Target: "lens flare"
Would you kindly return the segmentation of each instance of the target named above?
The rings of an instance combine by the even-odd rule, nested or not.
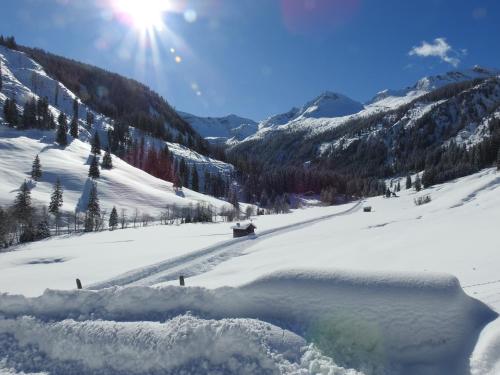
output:
[[[123,21],[140,30],[154,30],[161,31],[164,27],[164,22],[163,17],[165,12],[167,12],[171,9],[169,0],[144,0],[140,1],[136,0],[114,0],[113,4],[116,12],[121,21]]]

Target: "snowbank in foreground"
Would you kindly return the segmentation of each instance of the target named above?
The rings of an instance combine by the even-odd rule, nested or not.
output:
[[[483,331],[482,331],[470,360],[471,374],[474,375],[494,375],[500,373],[500,319],[497,319],[485,327]]]
[[[161,321],[174,318],[189,311],[204,319],[221,319],[236,318],[257,319],[293,332],[316,345],[339,365],[369,373],[415,373],[462,374],[469,365],[467,360],[481,328],[497,315],[481,303],[467,296],[454,277],[443,275],[395,275],[367,273],[289,271],[270,275],[239,288],[222,288],[214,290],[175,287],[153,288],[144,287],[112,288],[96,291],[46,291],[42,296],[30,299],[22,296],[0,295],[0,313],[8,320],[0,326],[0,333],[14,335],[19,345],[43,343],[47,340],[35,330],[62,331],[72,340],[85,340],[79,332],[81,324],[90,324],[97,336],[106,335],[104,327],[108,324],[115,330],[131,326],[112,323],[85,323],[97,319],[126,322],[139,321]],[[141,336],[137,332],[162,331],[165,326],[147,325],[131,325],[138,331],[130,337]],[[207,323],[213,339],[228,334],[225,328],[215,329],[211,323]],[[297,345],[287,345],[280,355],[290,350],[296,354],[286,360],[298,362]],[[281,331],[288,342],[299,343],[299,339],[286,331]],[[54,338],[54,344],[45,345],[40,349],[51,351],[61,338]],[[118,342],[128,342],[127,336],[113,335]],[[75,361],[87,352],[75,351]],[[26,315],[36,317],[37,321],[23,320]],[[249,351],[254,364],[261,360]],[[246,337],[244,347],[251,345],[247,342],[255,339]],[[119,350],[116,358],[108,360],[120,362]],[[182,321],[174,320],[164,324],[177,324]],[[67,318],[84,322],[68,322]],[[271,332],[274,328],[269,327],[262,330]],[[42,323],[49,321],[63,321],[59,323]]]
[[[0,320],[0,351],[4,357],[3,366],[18,371],[47,371],[53,374],[121,374],[125,373],[144,374],[200,374],[204,373],[225,374],[307,374],[309,369],[319,374],[358,374],[353,370],[342,369],[324,357],[313,347],[307,347],[304,339],[290,332],[260,321],[249,319],[204,320],[188,315],[182,315],[164,323],[150,322],[79,321],[71,320],[47,323],[28,317]]]

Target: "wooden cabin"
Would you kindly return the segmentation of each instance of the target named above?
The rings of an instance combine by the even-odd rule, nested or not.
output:
[[[242,224],[238,223],[234,226],[230,228],[233,230],[233,238],[235,238],[247,236],[255,233],[256,226],[252,223]]]

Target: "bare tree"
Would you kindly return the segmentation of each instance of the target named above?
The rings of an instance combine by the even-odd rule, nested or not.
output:
[[[121,227],[121,229],[125,229],[127,226],[127,222],[126,209],[122,208],[120,212],[120,215],[119,219]]]
[[[134,210],[133,219],[133,227],[136,228],[136,224],[139,218],[139,210],[137,208]]]

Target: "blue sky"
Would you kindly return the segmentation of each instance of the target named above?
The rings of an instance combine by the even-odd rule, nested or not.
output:
[[[177,109],[205,116],[215,116],[233,113],[258,120],[300,105],[327,90],[339,92],[364,102],[382,89],[406,87],[425,75],[470,67],[476,64],[500,68],[500,1],[494,0],[182,0],[2,0],[0,4],[0,34],[15,35],[19,43],[38,47],[110,70],[143,82],[158,92]],[[161,14],[161,28],[148,25],[150,39],[140,39],[145,29],[129,20],[150,7],[157,7],[160,1],[167,8]],[[121,8],[117,11],[119,1],[132,2],[133,13],[125,17]]]

